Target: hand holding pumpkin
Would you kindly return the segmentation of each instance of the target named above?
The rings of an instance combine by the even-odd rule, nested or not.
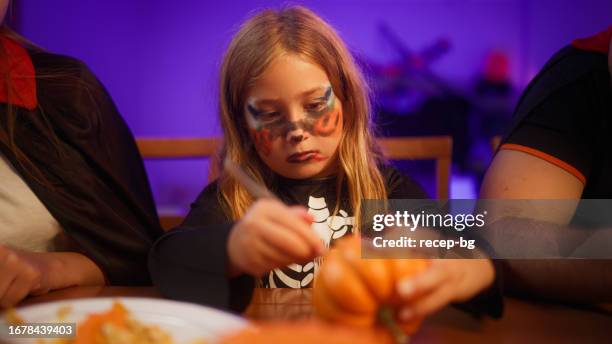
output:
[[[430,261],[423,259],[361,259],[360,240],[356,236],[340,240],[332,250],[326,255],[315,279],[313,294],[313,302],[316,314],[321,318],[341,324],[363,327],[377,327],[383,325],[389,328],[398,342],[403,342],[403,338],[416,332],[422,319],[415,316],[407,321],[400,320],[398,312],[404,304],[397,291],[396,284],[401,280],[426,271]]]
[[[437,259],[432,261],[428,268],[422,273],[398,281],[397,287],[398,293],[404,304],[399,313],[401,321],[408,321],[412,319],[418,319],[433,313],[452,302],[461,302],[469,300],[482,290],[493,284],[495,272],[492,262],[487,259]]]
[[[315,279],[313,294],[313,300],[315,311],[321,318],[342,324],[364,327],[374,327],[382,324],[389,328],[398,342],[404,337],[415,333],[424,317],[452,302],[466,301],[494,282],[494,270],[491,261],[486,259],[361,259],[360,240],[356,236],[339,241],[333,250],[326,255]]]

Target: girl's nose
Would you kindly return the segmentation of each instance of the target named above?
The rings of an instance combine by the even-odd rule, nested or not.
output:
[[[307,139],[309,134],[305,131],[303,127],[305,116],[302,109],[298,107],[292,108],[288,115],[288,120],[290,121],[290,125],[287,129],[287,133],[286,138],[289,143],[293,144],[297,144]]]
[[[301,127],[297,127],[293,126],[295,127],[287,133],[287,140],[289,143],[296,144],[301,142],[307,139],[307,134]]]

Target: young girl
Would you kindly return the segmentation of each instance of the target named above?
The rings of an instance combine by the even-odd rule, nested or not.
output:
[[[280,11],[266,10],[247,21],[233,38],[226,53],[221,71],[220,114],[225,139],[220,158],[238,163],[254,179],[274,192],[281,201],[266,199],[255,200],[240,183],[223,171],[217,181],[207,186],[197,199],[183,224],[155,243],[150,258],[150,267],[154,281],[165,296],[236,309],[246,307],[256,278],[262,287],[311,288],[317,267],[317,257],[336,240],[352,232],[358,225],[363,199],[405,198],[410,199],[427,197],[420,186],[391,167],[384,165],[371,130],[371,115],[365,83],[345,45],[331,27],[312,12],[302,7],[291,7]],[[468,297],[492,283],[493,273],[490,263],[476,267],[490,270],[468,290]],[[455,301],[454,294],[443,302]]]

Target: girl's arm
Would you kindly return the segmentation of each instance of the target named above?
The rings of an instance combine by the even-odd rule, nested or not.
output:
[[[165,296],[173,299],[204,304],[219,308],[241,311],[247,307],[256,281],[250,275],[242,274],[232,278],[228,276],[227,242],[230,231],[234,224],[224,212],[218,196],[217,183],[213,182],[204,189],[192,205],[188,215],[180,226],[168,232],[155,242],[149,254],[148,264],[152,280],[157,289]]]
[[[255,284],[254,278],[276,267],[285,266],[289,263],[310,260],[322,252],[322,244],[309,229],[304,208],[300,210],[293,207],[288,207],[277,201],[263,199],[256,202],[239,222],[234,223],[230,221],[223,211],[217,196],[216,183],[212,183],[204,190],[192,206],[190,212],[182,225],[166,234],[154,244],[149,257],[150,272],[155,285],[163,295],[176,299],[240,311],[247,307]],[[308,239],[301,236],[311,235]]]
[[[163,295],[172,299],[203,304],[223,309],[230,309],[236,311],[242,311],[248,306],[255,283],[254,277],[244,274],[231,278],[227,274],[228,264],[226,244],[229,233],[233,225],[232,223],[214,224],[198,226],[182,226],[170,231],[160,238],[153,246],[149,255],[149,269],[154,285]]]

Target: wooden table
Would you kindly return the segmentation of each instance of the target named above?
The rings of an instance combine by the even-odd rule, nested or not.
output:
[[[551,304],[529,302],[513,298],[505,298],[505,315],[501,320],[477,319],[450,306],[429,318],[411,343],[453,342],[464,343],[509,343],[532,342],[575,343],[603,343],[612,341],[612,311],[601,308],[585,309],[574,308]],[[247,318],[256,320],[297,319],[311,317],[313,313],[311,302],[311,289],[256,289],[251,305],[244,314]],[[89,297],[139,296],[150,297],[162,297],[153,288],[141,287],[78,287],[53,292],[46,295],[26,299],[21,305],[29,305],[51,301]]]

